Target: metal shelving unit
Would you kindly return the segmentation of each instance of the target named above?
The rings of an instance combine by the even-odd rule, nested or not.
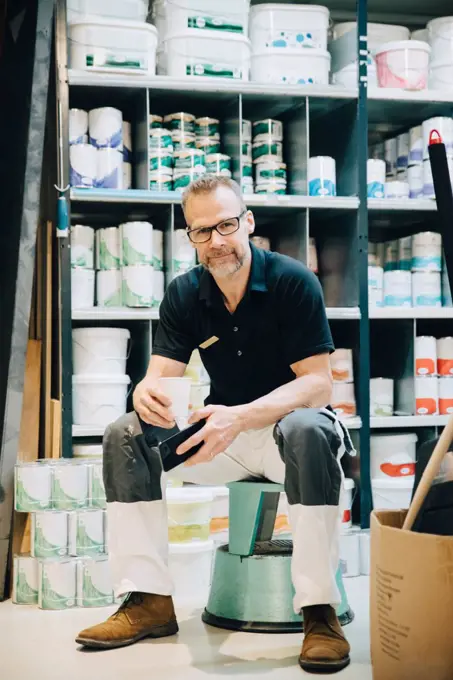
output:
[[[441,427],[445,426],[449,416],[394,416],[390,417],[371,417],[371,429],[387,429],[402,428],[415,429],[423,427]]]

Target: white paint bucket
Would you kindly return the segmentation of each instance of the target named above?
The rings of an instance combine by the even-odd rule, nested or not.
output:
[[[451,64],[453,60],[453,17],[448,16],[446,17],[439,17],[432,20],[427,24],[427,28],[432,51],[432,60],[434,61],[440,58],[446,58],[448,55]]]
[[[150,265],[126,266],[122,267],[122,294],[123,304],[129,307],[151,307],[153,300],[153,267]]]
[[[428,148],[432,131],[436,131],[440,134],[442,141],[445,145],[447,153],[448,154],[453,152],[453,121],[451,117],[439,116],[425,120],[422,124],[423,136],[423,160],[429,160],[429,155]]]
[[[178,130],[184,133],[195,133],[195,123],[196,119],[194,115],[186,112],[176,112],[165,115],[163,121],[165,128],[172,130]]]
[[[185,229],[177,229],[173,231],[172,239],[173,243],[172,256],[172,260],[173,272],[176,274],[184,273],[191,269],[195,265],[196,259],[196,253],[188,237]]]
[[[176,607],[197,607],[204,606],[208,600],[214,547],[213,541],[194,541],[187,543],[169,544],[169,568],[175,587],[174,599]]]
[[[149,188],[151,191],[164,192],[172,191],[174,187],[172,180],[172,175],[168,175],[165,170],[163,174],[159,171],[157,172],[150,173],[149,178]]]
[[[91,375],[73,375],[73,422],[77,425],[89,425],[99,427],[105,427],[126,413],[126,405],[130,378],[126,375]]]
[[[174,153],[174,167],[178,169],[193,168],[200,165],[205,165],[205,152],[200,149],[192,148],[186,148],[184,149],[176,150]]]
[[[108,374],[113,375],[125,373],[128,354],[128,346],[131,335],[129,329],[102,327],[89,327],[85,328],[76,328],[72,330],[73,352],[73,374]]]
[[[409,509],[414,481],[414,477],[407,477],[399,479],[372,479],[371,483],[372,487],[373,506],[375,510],[392,510]]]
[[[407,181],[394,180],[386,181],[385,188],[385,198],[392,199],[402,199],[409,198],[410,189]]]
[[[438,415],[438,379],[434,376],[415,377],[416,415]]]
[[[32,512],[31,518],[32,522],[31,527],[31,556],[41,558],[48,558],[64,556],[68,553],[68,513],[57,511]]]
[[[217,153],[215,154],[210,154],[206,156],[206,169],[207,173],[224,176],[231,177],[231,157],[225,154]]]
[[[175,152],[183,150],[196,149],[196,135],[191,132],[187,132],[177,129],[175,129],[170,132],[172,140],[173,147]]]
[[[412,253],[412,236],[409,236],[398,239],[398,269],[411,271]]]
[[[198,487],[168,488],[166,494],[168,513],[168,530],[170,543],[179,543],[191,541],[204,541],[209,540],[212,505],[214,496],[212,490]]]
[[[262,163],[271,161],[278,162],[282,162],[283,155],[281,142],[274,141],[270,136],[266,139],[261,139],[252,143],[252,158],[254,163]]]
[[[71,608],[76,606],[76,568],[77,564],[76,560],[66,559],[53,559],[49,560],[39,561],[38,570],[39,591],[38,596],[38,605],[40,609],[47,610],[62,610]]]
[[[122,306],[122,274],[120,269],[113,269],[111,270],[96,271],[96,296],[97,306],[102,307],[118,307]]]
[[[388,241],[384,243],[384,265],[385,271],[389,271],[398,269],[399,253],[399,247],[397,239],[392,241]]]
[[[285,49],[270,47],[262,51],[254,52],[251,59],[251,79],[256,82],[292,85],[300,84],[317,85],[328,85],[331,59],[330,53],[323,49],[309,49],[305,50],[295,49]]]
[[[95,607],[108,606],[113,604],[113,585],[109,561],[107,555],[93,558],[83,558],[77,561],[77,604],[81,607]]]
[[[426,89],[428,83],[430,46],[424,42],[407,40],[388,42],[380,45],[375,54],[379,86],[385,88],[399,88],[409,90],[421,90]]]
[[[15,555],[13,562],[13,582],[12,603],[19,604],[34,605],[38,604],[39,579],[38,566],[38,560],[28,555]]]
[[[152,307],[159,307],[164,297],[165,291],[165,284],[164,271],[153,270],[153,300]]]
[[[332,84],[339,85],[349,89],[356,88],[357,86],[359,74],[358,73],[358,62],[355,61],[331,74]],[[374,58],[368,53],[367,64],[367,80],[368,86],[377,86],[377,73]]]
[[[220,140],[212,137],[196,137],[195,144],[196,148],[201,150],[205,152],[205,154],[219,153],[221,149],[221,144]]]
[[[106,507],[106,496],[103,478],[103,465],[102,460],[93,460],[92,462],[88,467],[88,475],[89,497],[90,506],[94,508],[103,509]]]
[[[413,433],[405,434],[388,434],[372,435],[370,439],[371,475],[372,479],[394,479],[413,476],[415,475],[415,471],[417,435]]]
[[[210,30],[205,32],[192,28],[185,28],[183,32],[174,33],[162,42],[158,54],[158,74],[184,78],[188,77],[209,79],[216,78],[249,81],[251,45],[249,40],[244,35]]]
[[[71,271],[71,304],[73,310],[90,308],[94,306],[95,272],[94,270],[74,268]]]
[[[411,272],[400,270],[384,271],[384,306],[412,307],[412,285]]]
[[[229,489],[225,486],[218,486],[216,487],[208,487],[207,490],[210,490],[213,495],[213,499],[211,507],[210,531],[211,537],[215,540],[215,535],[223,534],[229,530]]]
[[[310,196],[336,196],[336,166],[334,158],[325,156],[309,157],[308,166],[308,187]]]
[[[123,155],[121,150],[110,148],[102,148],[97,150],[97,168],[96,187],[104,189],[123,189]]]
[[[104,553],[105,542],[104,535],[104,511],[97,509],[77,510],[69,515],[69,554],[73,556],[95,556]]]
[[[379,23],[367,22],[368,48],[373,51],[383,43],[389,40],[396,41],[409,39],[410,35],[409,29],[403,26],[383,23]],[[334,40],[353,30],[357,30],[357,22],[342,22],[335,24],[333,31]]]
[[[344,578],[355,577],[360,575],[359,530],[357,527],[353,527],[340,535],[339,556],[339,567]]]
[[[354,492],[355,485],[354,480],[346,477],[343,481],[343,488],[341,496],[341,511],[342,523],[341,528],[343,532],[351,528],[352,524],[352,507]]]
[[[397,161],[397,138],[392,138],[385,140],[384,145],[384,157],[386,165],[386,177],[389,178],[396,177],[397,171],[396,165]]]
[[[452,67],[453,57],[446,57],[444,56],[440,59],[435,61],[431,61],[430,66],[430,88],[433,89],[444,90],[453,88],[453,72]]]
[[[34,512],[51,508],[51,500],[52,470],[50,465],[43,461],[34,463],[17,463],[14,469],[15,491],[15,510],[19,512]]]
[[[109,19],[89,15],[80,20],[69,25],[69,52],[71,69],[109,72],[155,74],[156,64],[157,29],[149,23],[119,19]]]
[[[383,283],[384,271],[382,266],[368,266],[368,287],[369,307],[374,308],[383,307]]]
[[[67,7],[68,17],[68,23],[75,21],[77,18],[82,17],[88,14],[103,17],[106,19],[122,18],[121,19],[145,22],[148,11],[148,0],[69,0]]]
[[[154,270],[161,271],[163,270],[163,259],[164,261],[163,252],[163,232],[157,229],[153,229],[152,240],[153,238],[153,266]]]
[[[352,350],[339,348],[334,351],[330,356],[330,361],[333,380],[336,382],[353,382],[354,378],[353,373],[353,359]]]
[[[397,173],[401,170],[408,168],[409,150],[409,133],[403,133],[397,136]]]
[[[171,133],[168,129],[164,129],[160,127],[161,128],[154,128],[150,131],[149,136],[149,149],[151,154],[155,153],[158,150],[162,151],[164,150],[168,153],[173,153],[173,143]]]
[[[88,112],[85,110],[73,108],[69,110],[69,141],[70,145],[88,143]]]
[[[212,0],[156,0],[153,5],[153,15],[155,23],[159,30],[159,36],[164,39],[168,34],[186,30],[188,26],[193,27],[194,32],[200,34],[215,32],[219,39],[225,34],[232,33],[247,34],[250,0],[232,0],[228,3],[212,3]]]
[[[92,188],[95,187],[97,178],[97,152],[96,148],[89,144],[79,144],[75,145],[71,145],[69,150],[70,164],[70,183],[72,187]]]
[[[98,229],[96,233],[96,265],[97,269],[102,270],[119,269],[121,262],[120,237],[120,230],[116,227],[108,227],[104,228]]]
[[[120,225],[121,263],[125,266],[140,265],[144,264],[152,265],[153,261],[153,225],[148,222],[127,222]]]
[[[416,165],[412,165],[408,167],[408,171],[407,175],[409,187],[409,198],[412,199],[422,198],[424,194],[424,177],[423,164],[419,163]]]
[[[167,175],[172,177],[173,173],[173,152],[167,149],[157,148],[149,150],[149,167],[151,172],[158,172],[162,175]]]
[[[258,183],[262,181],[276,180],[278,181],[283,180],[286,185],[287,176],[286,163],[275,161],[265,162],[256,164],[256,180]]]
[[[423,376],[432,375],[436,375],[437,371],[437,355],[436,338],[433,336],[417,336],[415,340],[415,353],[416,375]]]
[[[52,505],[57,510],[73,510],[83,508],[87,506],[89,501],[88,490],[88,468],[86,464],[82,462],[63,462],[52,466]]]
[[[71,228],[71,267],[76,268],[93,269],[94,265],[94,230],[92,227],[81,225],[73,225]]]
[[[265,139],[271,138],[275,141],[283,141],[283,125],[281,121],[269,118],[261,120],[254,121],[252,125],[253,135],[253,141],[258,141]]]
[[[352,417],[356,415],[356,404],[354,390],[354,383],[333,383],[332,407],[338,415],[342,418]]]
[[[410,128],[409,133],[409,156],[408,163],[409,167],[416,164],[421,164],[423,160],[423,127],[420,125]]]
[[[370,198],[383,198],[385,185],[386,169],[385,161],[378,159],[369,159],[367,162],[367,196]]]
[[[414,235],[413,239],[412,264],[412,271],[441,271],[442,256],[442,239],[440,234],[436,232],[421,232]]]
[[[444,337],[437,340],[437,369],[440,376],[453,376],[453,337]]]
[[[291,49],[304,50],[304,48],[327,49],[327,36],[329,21],[329,11],[326,7],[307,5],[266,3],[252,6],[250,13],[250,36],[254,52],[263,51],[269,48],[276,48],[284,51]]]
[[[442,307],[441,276],[440,272],[427,271],[429,272],[413,272],[412,277],[413,303],[414,307]]]
[[[206,116],[204,117],[200,117],[195,120],[195,132],[197,137],[206,138],[211,138],[220,139],[220,120]]]
[[[193,181],[197,179],[201,176],[206,173],[206,166],[196,166],[196,167],[189,169],[174,170],[173,190],[183,192],[185,188]]]
[[[103,107],[90,110],[89,115],[89,129],[90,143],[97,148],[113,148],[123,151],[123,116],[121,110],[111,107]]]
[[[374,378],[370,380],[370,415],[374,417],[385,417],[393,415],[394,395],[394,383],[393,379],[381,378]]]
[[[125,162],[132,163],[132,130],[131,123],[123,120],[122,125],[123,154],[123,159]]]
[[[453,376],[449,377],[441,377],[438,379],[439,399],[439,415],[449,415],[453,414]]]

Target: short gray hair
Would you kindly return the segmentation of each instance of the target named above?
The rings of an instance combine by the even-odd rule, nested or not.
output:
[[[182,194],[182,207],[184,212],[189,198],[193,195],[197,195],[205,193],[210,193],[214,191],[219,187],[225,187],[230,189],[238,198],[240,202],[242,210],[246,209],[240,186],[237,182],[227,177],[210,174],[205,174],[190,183]]]

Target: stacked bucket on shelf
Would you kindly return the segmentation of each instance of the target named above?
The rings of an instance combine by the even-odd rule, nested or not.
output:
[[[335,350],[330,359],[333,381],[333,387],[332,406],[340,418],[345,419],[353,417],[357,415],[354,385],[353,360],[353,354],[352,349],[341,348]]]
[[[266,119],[253,122],[252,128],[253,132],[252,156],[255,172],[255,194],[286,194],[287,182],[286,165],[283,161],[283,125],[279,120]],[[245,143],[246,148],[250,146]]]
[[[391,509],[396,510],[409,508],[415,477],[415,472],[417,435],[413,433],[405,433],[403,434],[388,434],[372,435],[370,439],[371,473],[371,479],[373,502],[374,509]]]
[[[448,415],[453,414],[453,337],[436,338],[432,336],[417,336],[415,343],[415,381],[416,415]]]

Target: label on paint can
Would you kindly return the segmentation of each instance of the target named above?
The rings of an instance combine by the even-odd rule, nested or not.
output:
[[[101,460],[89,466],[89,491],[90,503],[92,507],[102,509],[106,508],[106,497],[103,476],[103,465]]]
[[[38,463],[20,464],[15,465],[15,510],[19,512],[32,512],[51,508],[51,497],[52,475],[51,466],[45,463]]]
[[[412,275],[413,299],[413,307],[442,307],[441,280],[441,273],[432,271],[430,272],[414,272]]]
[[[118,227],[109,227],[100,229],[96,233],[96,251],[97,269],[102,270],[119,269],[121,261],[120,254],[120,235]]]
[[[76,556],[95,556],[104,553],[104,510],[83,510],[71,513],[69,520],[69,554]]]
[[[120,225],[120,237],[121,251],[122,255],[121,260],[123,266],[144,265],[152,265],[153,259],[153,229],[152,224],[145,222],[129,222]]]
[[[47,560],[39,562],[39,589],[38,604],[41,609],[52,610],[59,610],[71,608],[76,605],[76,560],[67,559],[65,560]]]
[[[93,607],[108,606],[113,604],[113,588],[109,561],[106,556],[97,558],[85,558],[78,560],[77,567],[77,605],[83,607]]]
[[[415,340],[415,352],[416,374],[420,376],[435,375],[436,373],[436,359],[437,355],[436,348],[436,338],[432,336],[417,336]]]
[[[25,604],[29,605],[38,604],[38,559],[27,555],[14,555],[13,572],[13,586],[12,601],[16,604]]]
[[[123,283],[122,294],[123,304],[130,307],[151,307],[153,298],[153,269],[151,265],[126,266],[122,268],[122,273]]]
[[[438,378],[436,377],[426,376],[428,377],[415,377],[415,384],[416,406],[416,415],[438,415]]]
[[[68,554],[68,513],[63,511],[49,511],[33,513],[31,517],[31,553],[33,557],[45,558],[60,557]]]
[[[412,306],[411,283],[411,272],[400,270],[394,270],[384,272],[384,306],[395,306],[410,307]]]
[[[82,463],[68,463],[64,462],[56,465],[52,467],[52,503],[54,508],[58,510],[71,510],[86,507],[88,504],[88,466]]]

